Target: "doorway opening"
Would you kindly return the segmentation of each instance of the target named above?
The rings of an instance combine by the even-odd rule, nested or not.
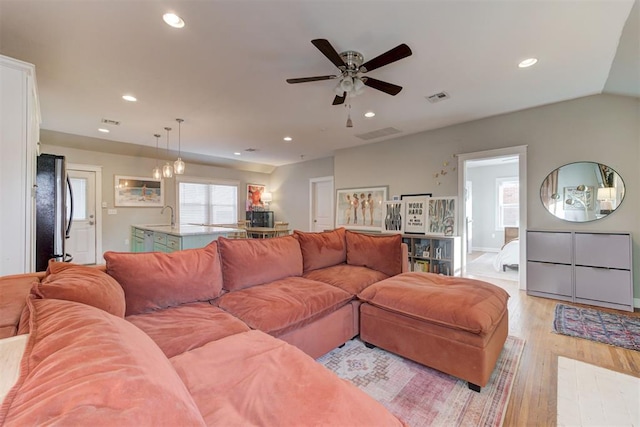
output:
[[[101,206],[102,170],[101,166],[73,164],[67,164],[67,172],[72,185],[74,201],[73,218],[73,225],[66,243],[67,251],[74,255],[74,263],[88,265],[103,263],[102,252],[102,211]]]
[[[327,177],[310,178],[310,206],[309,231],[318,232],[329,230],[334,228],[333,214],[334,210],[333,200],[334,186],[333,176],[325,176]]]
[[[519,289],[525,289],[526,285],[525,245],[526,215],[526,147],[513,147],[509,148],[459,155],[459,193],[464,197],[461,206],[461,216],[463,249],[462,264],[463,275],[481,279],[485,278],[502,280],[518,283]]]

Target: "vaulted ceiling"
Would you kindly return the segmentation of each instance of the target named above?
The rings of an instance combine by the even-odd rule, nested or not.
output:
[[[481,118],[608,91],[640,98],[639,7],[633,0],[557,1],[428,1],[233,0],[219,1],[0,0],[0,53],[36,65],[43,129],[122,143],[155,147],[154,133],[162,133],[161,148],[166,148],[165,126],[177,128],[176,118],[183,118],[181,150],[197,155],[275,166],[331,155],[335,150],[378,141]],[[350,99],[353,128],[345,127],[349,108],[332,105],[336,80],[289,85],[286,78],[338,74],[337,68],[310,43],[311,39],[327,38],[337,51],[355,50],[363,54],[366,61],[404,42],[412,49],[412,56],[370,72],[369,76],[404,87],[396,97],[367,87],[362,94]],[[180,30],[164,24],[162,15],[170,10],[181,16],[187,24]],[[445,91],[450,98],[431,104],[425,97]],[[521,69],[517,63],[532,56],[539,60],[533,67]],[[170,149],[177,150],[177,132],[171,132]],[[125,94],[135,95],[137,102],[127,102],[120,98]],[[102,119],[120,121],[119,126],[100,123]],[[364,118],[367,111],[374,111],[376,117]],[[111,131],[107,135],[97,132],[102,127]]]

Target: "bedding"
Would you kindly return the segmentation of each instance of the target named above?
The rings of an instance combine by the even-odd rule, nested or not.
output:
[[[511,266],[516,269],[519,264],[519,239],[515,239],[505,244],[501,250],[497,255],[494,261],[494,269],[497,271],[505,271],[505,266]]]

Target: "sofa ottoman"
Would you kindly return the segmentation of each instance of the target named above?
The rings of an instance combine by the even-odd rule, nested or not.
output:
[[[384,349],[467,381],[472,390],[478,391],[487,384],[508,335],[508,293],[495,285],[472,279],[414,272],[401,274],[374,284],[357,295],[364,303],[360,306],[360,335],[364,342]]]

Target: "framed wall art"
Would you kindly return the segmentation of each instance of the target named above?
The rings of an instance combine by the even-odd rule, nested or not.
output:
[[[398,233],[402,234],[404,230],[404,201],[386,201],[382,203],[383,209],[384,219],[382,223],[382,233]]]
[[[246,203],[246,211],[251,211],[255,210],[257,211],[264,210],[264,202],[262,199],[262,195],[266,190],[266,186],[259,184],[247,184]]]
[[[336,228],[343,227],[349,229],[353,229],[369,231],[380,231],[382,226],[384,217],[383,212],[383,202],[387,201],[388,186],[381,186],[379,187],[368,187],[358,188],[338,189],[336,193],[336,215],[335,220]]]
[[[457,207],[457,197],[436,197],[428,199],[428,234],[451,236],[457,235],[456,211]]]
[[[164,188],[163,181],[150,178],[114,175],[115,185],[114,195],[115,194],[114,206],[119,207],[163,207],[164,203]]]
[[[416,194],[400,195],[401,199],[404,203],[404,233],[411,234],[425,234],[427,230],[428,214],[428,207],[427,203],[432,194],[430,193],[423,194]]]

